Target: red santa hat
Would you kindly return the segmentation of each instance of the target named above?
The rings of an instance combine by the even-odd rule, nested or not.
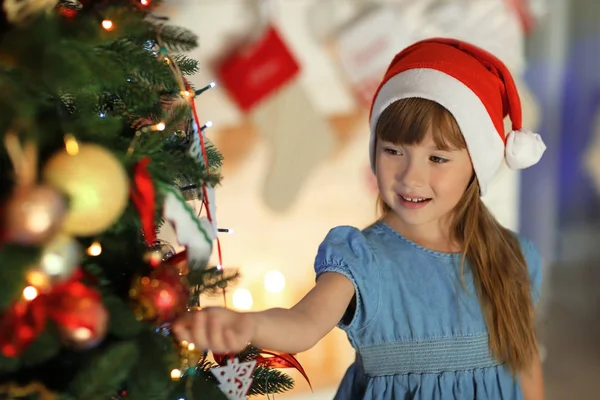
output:
[[[480,48],[456,39],[434,38],[418,42],[401,51],[392,61],[374,97],[370,115],[370,153],[371,167],[375,172],[375,129],[382,112],[391,104],[400,99],[417,97],[437,102],[448,110],[454,117],[464,137],[481,190],[481,196],[485,194],[489,183],[504,161],[512,169],[523,169],[538,163],[547,147],[538,134],[522,130],[522,111],[518,91],[509,70],[497,57]],[[504,119],[508,114],[512,123],[512,131],[506,134],[504,128]]]

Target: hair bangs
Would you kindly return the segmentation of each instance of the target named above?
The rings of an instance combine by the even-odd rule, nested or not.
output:
[[[394,102],[383,111],[376,126],[376,136],[380,140],[400,145],[416,145],[422,143],[431,127],[434,142],[440,150],[454,150],[466,148],[466,143],[458,125],[451,113],[441,105],[433,101],[421,98],[406,98]]]

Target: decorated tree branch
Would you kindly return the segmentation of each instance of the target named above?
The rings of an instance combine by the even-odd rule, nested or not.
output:
[[[281,368],[301,368],[294,357],[251,348],[239,355],[213,356],[188,344],[177,343],[170,333],[170,323],[191,307],[200,307],[200,295],[218,295],[239,276],[236,271],[208,264],[215,245],[221,258],[213,188],[220,183],[221,155],[205,135],[209,124],[199,121],[194,98],[213,85],[195,89],[185,77],[198,71],[198,63],[184,54],[197,46],[197,38],[188,30],[168,25],[166,19],[156,15],[160,0],[133,0],[27,1],[3,0],[0,18],[0,206],[0,397],[11,399],[221,399],[282,392],[293,388],[293,381]],[[162,223],[174,224],[181,252],[156,236]],[[231,392],[223,383],[221,370],[244,384]],[[203,212],[200,216],[187,201],[200,198]]]

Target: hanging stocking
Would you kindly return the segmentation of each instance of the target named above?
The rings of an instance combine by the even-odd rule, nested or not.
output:
[[[271,158],[263,190],[264,203],[274,211],[282,212],[289,209],[312,170],[326,159],[334,150],[334,135],[324,117],[318,113],[308,97],[298,78],[299,66],[297,62],[275,28],[271,26],[265,29],[264,34],[256,41],[236,50],[222,61],[217,68],[220,82],[225,86],[231,97],[242,110],[247,113],[258,130],[271,144]]]

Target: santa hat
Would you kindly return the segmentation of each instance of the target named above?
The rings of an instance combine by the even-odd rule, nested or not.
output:
[[[397,54],[390,65],[376,93],[372,104],[370,118],[370,153],[371,167],[375,172],[375,130],[379,118],[384,110],[395,101],[406,98],[424,98],[440,104],[453,115],[464,137],[483,196],[491,180],[505,160],[510,169],[523,169],[535,164],[541,159],[546,147],[540,135],[522,129],[521,103],[517,89],[509,70],[497,57],[478,47],[455,39],[435,38],[417,42]],[[512,123],[512,131],[506,134],[504,130],[504,119],[508,114]]]

